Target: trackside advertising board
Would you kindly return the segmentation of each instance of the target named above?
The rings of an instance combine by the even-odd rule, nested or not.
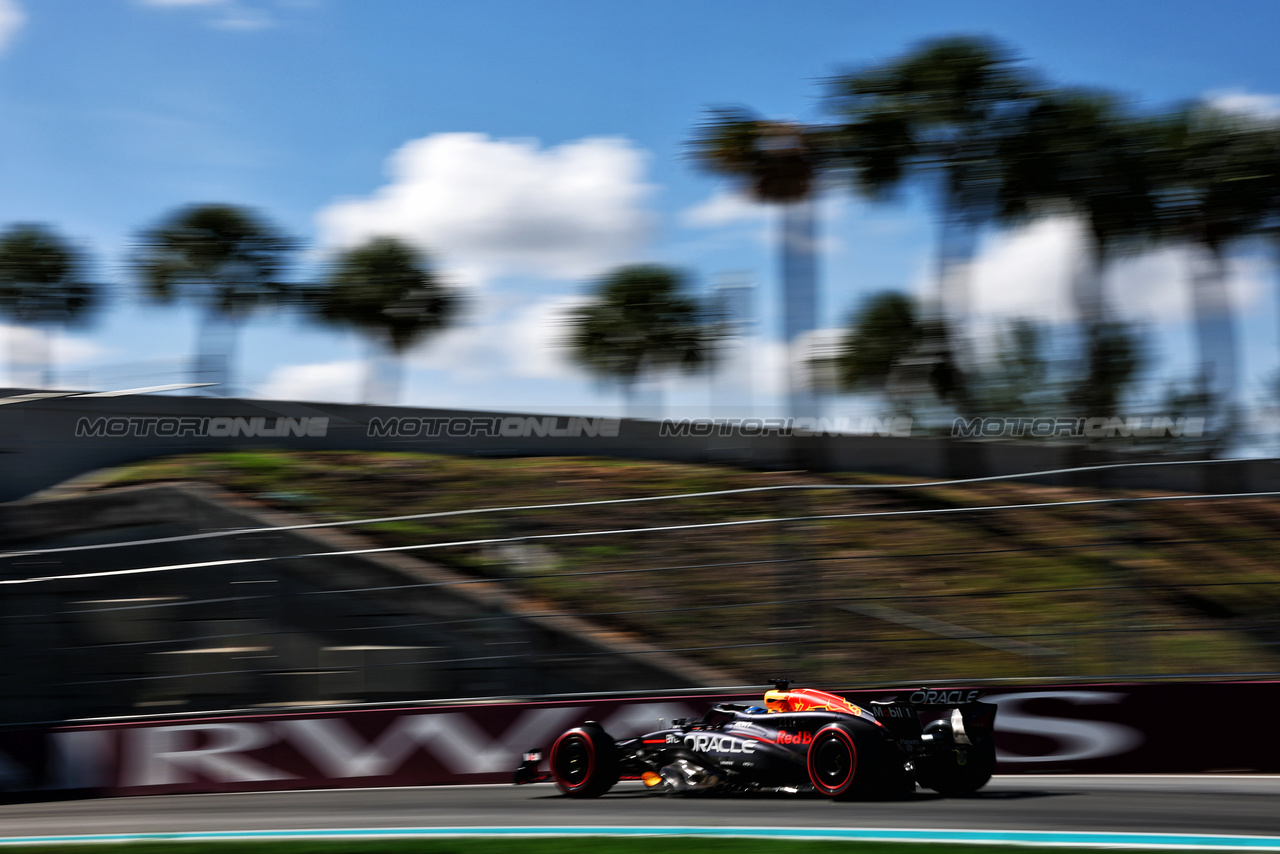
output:
[[[599,720],[615,738],[629,737],[660,728],[675,718],[699,716],[717,701],[759,701],[759,695],[714,696],[536,702],[225,716],[60,727],[42,731],[0,731],[0,787],[8,790],[69,789],[112,795],[507,782],[523,750],[548,746],[560,732],[585,720]],[[1000,773],[1163,773],[1220,771],[1280,772],[1280,734],[1272,722],[1280,705],[1280,682],[1003,687],[987,691],[981,699],[999,706],[996,731]],[[972,698],[972,688],[956,688],[925,695],[906,690],[840,692],[861,705],[895,695],[919,703],[948,704]]]

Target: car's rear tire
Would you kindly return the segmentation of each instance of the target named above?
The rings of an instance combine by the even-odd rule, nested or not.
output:
[[[916,762],[916,780],[922,786],[933,790],[946,797],[961,797],[973,794],[986,785],[994,772],[996,761],[994,744],[988,743],[954,748],[944,753]]]
[[[600,727],[590,725],[572,729],[562,734],[552,746],[549,757],[550,770],[557,787],[567,796],[580,798],[599,797],[611,789],[619,779],[617,752],[613,739]]]

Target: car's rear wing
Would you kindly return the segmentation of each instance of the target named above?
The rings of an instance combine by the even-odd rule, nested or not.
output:
[[[998,708],[995,704],[978,702],[985,692],[980,689],[958,689],[942,690],[923,688],[878,700],[873,700],[869,705],[871,713],[895,736],[908,742],[921,740],[925,725],[932,721],[942,720],[947,722],[957,744],[965,745],[988,741],[993,737],[995,716]]]

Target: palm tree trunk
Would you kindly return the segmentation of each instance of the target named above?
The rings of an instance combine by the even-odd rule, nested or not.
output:
[[[787,345],[789,410],[790,417],[815,417],[819,414],[817,397],[808,378],[806,343],[805,336],[815,330],[817,325],[816,227],[813,196],[781,205],[781,271],[783,306],[784,339]]]
[[[951,326],[958,332],[962,331],[971,313],[970,268],[973,252],[972,242],[966,226],[960,222],[944,220],[939,239],[936,304],[938,314],[948,320]]]
[[[23,327],[15,323],[9,326],[10,374],[10,384],[16,388],[40,388],[43,377],[39,355],[35,352],[41,349],[34,344],[41,334],[40,330],[33,325]]]
[[[363,403],[388,404],[398,402],[401,369],[400,360],[402,356],[394,347],[387,336],[379,334],[372,334],[367,341],[368,349],[360,398]]]
[[[621,379],[620,381],[624,405],[624,417],[631,418],[635,418],[639,417],[638,412],[637,383],[635,377]]]
[[[646,382],[636,379],[624,383],[625,415],[629,418],[653,420],[662,418],[664,406],[663,390],[660,380],[652,379]]]
[[[197,336],[197,347],[192,369],[192,382],[216,384],[211,389],[213,394],[226,395],[231,393],[231,372],[230,368],[231,354],[235,348],[237,328],[235,323],[224,314],[214,309],[206,309],[201,316]]]
[[[1230,425],[1232,412],[1238,401],[1238,372],[1237,339],[1226,275],[1226,265],[1220,247],[1202,244],[1196,248],[1191,271],[1192,306],[1199,362],[1198,379],[1201,389],[1211,397],[1212,402],[1226,408],[1225,424]]]
[[[397,352],[388,355],[386,362],[385,383],[386,403],[393,405],[399,404],[403,390],[404,370],[404,357],[402,353]]]
[[[1070,281],[1070,296],[1075,316],[1076,342],[1073,350],[1078,361],[1078,385],[1070,397],[1080,405],[1090,400],[1118,399],[1118,389],[1100,389],[1091,387],[1095,379],[1091,368],[1095,363],[1095,350],[1099,345],[1099,335],[1104,324],[1110,320],[1111,312],[1107,302],[1103,281],[1107,254],[1104,244],[1091,229],[1086,229],[1086,243],[1083,266],[1072,273]],[[1120,413],[1082,411],[1074,414],[1080,417],[1111,417]]]
[[[7,332],[9,356],[9,385],[15,388],[21,388],[25,386],[23,375],[23,363],[22,347],[20,341],[21,329],[15,324],[9,324],[7,328]]]
[[[1082,269],[1074,271],[1070,281],[1072,302],[1078,324],[1085,329],[1110,319],[1111,312],[1104,286],[1104,277],[1108,252],[1099,239],[1087,231],[1086,236],[1085,262]]]
[[[1275,278],[1276,294],[1276,302],[1278,313],[1278,319],[1280,319],[1280,224],[1271,227],[1270,236],[1275,257],[1273,263],[1272,273]],[[1280,341],[1280,337],[1276,340]]]
[[[708,373],[710,406],[713,417],[729,417],[752,414],[752,376],[751,353],[754,348],[752,338],[755,333],[755,285],[747,281],[727,281],[717,284],[713,292],[713,304],[727,332],[721,343],[721,359]]]
[[[926,315],[942,322],[947,330],[951,358],[962,373],[970,373],[976,364],[966,329],[972,312],[971,297],[971,268],[977,245],[977,229],[953,193],[943,193],[937,261],[936,288],[932,307],[926,306]]]
[[[42,388],[52,389],[56,387],[56,379],[53,361],[53,330],[45,325],[33,326],[33,330],[36,334],[36,341],[33,348],[38,352],[35,363],[35,369],[39,371]]]

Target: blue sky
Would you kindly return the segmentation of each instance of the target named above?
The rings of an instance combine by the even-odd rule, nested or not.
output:
[[[619,395],[575,371],[556,351],[557,318],[598,272],[616,264],[650,259],[684,266],[703,289],[726,277],[756,283],[762,324],[753,356],[751,401],[770,404],[781,383],[769,214],[730,195],[725,184],[692,168],[683,149],[691,128],[710,105],[745,104],[770,117],[822,120],[822,80],[843,69],[894,56],[921,39],[949,33],[982,33],[1003,40],[1050,81],[1110,87],[1152,106],[1205,97],[1255,112],[1280,113],[1280,58],[1274,50],[1280,4],[1244,1],[1219,10],[1195,3],[706,2],[418,2],[403,0],[0,0],[0,222],[47,221],[89,248],[99,276],[116,284],[116,298],[98,326],[56,341],[60,369],[69,384],[138,385],[178,381],[197,321],[189,309],[147,307],[135,297],[123,261],[136,232],[180,204],[215,201],[252,205],[311,247],[298,273],[333,249],[377,232],[397,232],[431,249],[446,274],[472,295],[467,323],[411,355],[404,403],[581,412],[611,412]],[[834,189],[823,204],[822,324],[835,328],[865,294],[885,288],[925,287],[932,243],[928,208],[916,197],[873,207]],[[255,319],[241,332],[236,385],[249,394],[355,400],[366,347],[355,338],[278,314]],[[1072,225],[1055,221],[1017,235],[992,235],[977,267],[978,312],[991,323],[1023,314],[1059,322]],[[1151,325],[1158,374],[1173,377],[1190,366],[1179,259],[1167,253],[1128,264],[1113,281],[1127,315]],[[1246,341],[1245,377],[1257,388],[1280,362],[1272,271],[1257,252],[1243,251],[1232,269]],[[670,408],[706,408],[709,383],[698,379],[668,382],[665,393]]]

